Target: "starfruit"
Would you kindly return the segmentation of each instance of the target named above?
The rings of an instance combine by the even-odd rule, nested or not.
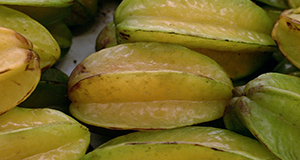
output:
[[[22,159],[31,160],[42,159],[79,160],[86,153],[90,140],[90,133],[86,127],[82,125],[72,118],[59,111],[51,109],[29,109],[16,107],[0,116],[0,160],[16,160]]]
[[[1,114],[11,109],[25,100],[35,89],[40,79],[41,71],[39,63],[39,57],[37,53],[32,50],[33,46],[31,42],[22,35],[18,33],[13,30],[6,28],[0,27],[0,98],[0,114]]]
[[[47,26],[59,21],[63,20],[64,18],[68,16],[71,11],[71,8],[74,2],[74,0],[50,0],[52,1],[44,0],[12,0],[14,1],[8,0],[0,0],[0,4],[19,11],[24,13],[37,21],[45,26]]]
[[[240,87],[245,89],[240,92],[239,96],[232,98],[233,102],[226,107],[233,115],[231,120],[224,120],[226,128],[233,131],[239,130],[240,133],[246,130],[241,126],[244,125],[252,135],[258,139],[263,144],[274,154],[281,159],[295,160],[299,159],[300,155],[299,151],[300,147],[300,142],[299,138],[300,134],[300,122],[299,118],[300,114],[300,78],[295,76],[279,73],[265,73],[252,80],[242,87]],[[226,110],[224,117],[230,118],[230,116],[226,116]],[[240,127],[233,127],[238,126]]]
[[[112,22],[107,23],[103,29],[101,30],[96,39],[96,43],[95,47],[96,51],[98,51],[104,48],[106,48],[117,45],[118,44],[117,41],[115,27],[115,25],[112,20]]]
[[[96,160],[100,159],[113,160],[119,159],[130,160],[134,159],[153,160],[153,159],[160,160],[184,160],[199,159],[222,160],[265,160],[273,159],[274,160],[278,159],[261,144],[257,140],[237,134],[228,130],[210,127],[186,127],[180,128],[166,130],[135,132],[115,138],[101,145],[97,148],[83,157],[82,160]]]
[[[220,65],[210,58],[206,56],[179,45],[171,44],[148,42],[138,42],[122,44],[101,50],[89,56],[76,66],[69,78],[68,85],[68,97],[72,102],[70,106],[70,113],[79,120],[87,124],[100,127],[114,129],[134,129],[138,130],[155,129],[164,129],[185,126],[210,121],[222,117],[227,101],[231,98],[232,94],[233,85],[228,75]]]
[[[10,28],[11,29],[16,31],[23,35],[33,43],[33,50],[35,50],[38,54],[40,58],[40,66],[42,70],[49,68],[60,58],[61,51],[59,45],[49,31],[42,25],[38,22],[27,15],[23,13],[13,9],[0,5],[0,27]]]
[[[116,9],[114,17],[114,22],[116,26],[116,32],[118,43],[136,42],[143,41],[151,41],[178,44],[199,52],[208,56],[213,59],[223,67],[228,73],[232,79],[237,79],[242,78],[256,71],[265,64],[276,47],[274,40],[271,37],[273,22],[265,11],[251,1],[247,0],[194,0],[190,1],[172,0],[123,0]]]
[[[286,10],[281,14],[279,19],[275,25],[273,29],[272,34],[273,39],[277,42],[278,46],[279,49],[284,56],[294,65],[299,68],[300,68],[300,58],[299,54],[300,46],[300,8],[296,9],[292,9]]]

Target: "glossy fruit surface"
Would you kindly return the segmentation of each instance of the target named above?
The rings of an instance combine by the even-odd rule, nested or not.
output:
[[[299,122],[300,108],[300,93],[299,86],[300,78],[295,76],[278,73],[267,73],[259,76],[245,85],[244,90],[241,95],[232,100],[236,101],[227,106],[235,116],[231,116],[239,123],[232,121],[227,124],[225,123],[228,129],[235,131],[237,128],[231,126],[237,124],[242,124],[263,144],[273,153],[281,159],[298,159],[299,155],[298,151],[300,147],[298,138],[300,134]],[[239,127],[240,130],[243,127]]]
[[[147,131],[131,133],[111,140],[105,143],[83,157],[83,160],[93,160],[102,158],[105,159],[148,159],[186,160],[191,159],[213,159],[211,160],[232,159],[246,160],[255,159],[278,159],[261,144],[255,140],[235,133],[227,130],[209,127],[185,127],[175,129],[155,131]]]
[[[76,117],[86,123],[107,128],[132,129],[154,129],[171,128],[199,123],[220,118],[223,114],[224,108],[227,102],[232,95],[231,91],[233,87],[231,80],[225,71],[213,60],[208,57],[181,46],[173,44],[153,43],[140,42],[123,44],[101,50],[89,56],[76,67],[70,76],[68,84],[68,97],[72,102],[70,109],[71,113]]]
[[[300,8],[296,9],[292,9],[286,10],[280,15],[279,19],[275,25],[272,32],[273,39],[277,42],[278,46],[278,47],[284,56],[293,64],[297,67],[300,68],[300,60],[299,56],[300,42],[299,38],[300,36],[300,29],[299,31],[300,25]]]
[[[55,159],[57,156],[60,159],[70,159],[79,160],[86,152],[90,139],[90,133],[87,128],[68,116],[59,111],[51,109],[28,109],[16,107],[0,116],[0,138],[1,142],[0,147],[0,159],[3,160],[30,159]]]
[[[266,12],[260,7],[256,5],[251,1],[245,0],[212,0],[194,1],[144,0],[123,0],[115,11],[114,18],[114,22],[116,26],[116,32],[118,43],[139,42],[143,41],[148,42],[159,42],[179,44],[206,55],[210,57],[220,64],[228,73],[232,79],[238,79],[247,76],[260,68],[270,57],[270,52],[273,52],[276,47],[275,43],[271,37],[271,33],[273,25],[272,21]]]
[[[0,114],[1,114],[11,109],[22,102],[33,92],[37,85],[40,79],[41,71],[40,66],[40,62],[38,54],[32,50],[34,45],[26,38],[22,35],[13,30],[6,28],[0,27],[0,94],[1,98],[0,103]]]
[[[27,15],[23,13],[4,6],[0,5],[0,26],[3,27],[12,29],[21,34],[31,41],[33,44],[33,50],[35,50],[38,54],[40,58],[40,66],[42,70],[49,68],[59,59],[61,52],[61,51],[58,44],[49,31],[42,25],[38,22]]]

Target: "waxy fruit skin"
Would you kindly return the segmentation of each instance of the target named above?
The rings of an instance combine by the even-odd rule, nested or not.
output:
[[[90,142],[90,133],[88,129],[69,116],[57,110],[44,108],[42,109],[32,109],[16,107],[0,116],[0,160],[15,160],[19,159],[34,160],[38,159],[49,160],[57,159],[62,160],[78,160],[85,155]]]
[[[26,0],[0,0],[0,5],[2,5],[13,9],[21,12],[29,16],[45,26],[47,26],[57,22],[62,21],[65,17],[69,15],[71,11],[71,7],[73,6],[74,2],[74,0]]]
[[[59,58],[60,58],[61,52],[60,48],[57,42],[48,30],[42,25],[38,22],[27,15],[23,13],[13,9],[0,5],[0,27],[3,27],[11,29],[21,34],[31,41],[33,45],[33,50],[39,55],[40,59],[40,68],[43,70],[49,68],[54,65]]]
[[[246,84],[243,91],[240,95],[233,98],[231,103],[226,108],[224,117],[230,120],[225,120],[225,126],[230,130],[244,134],[249,132],[270,150],[275,155],[281,159],[295,160],[300,158],[299,150],[300,146],[299,135],[300,137],[300,123],[299,119],[300,113],[300,78],[295,76],[279,73],[266,73],[259,76]],[[235,116],[226,115],[229,113]]]
[[[273,22],[265,11],[251,1],[247,0],[192,0],[187,1],[177,0],[123,0],[117,8],[114,15],[114,21],[116,29],[117,43],[142,42],[158,42],[179,44],[206,55],[213,59],[223,67],[228,73],[232,79],[240,79],[256,71],[265,64],[270,57],[271,53],[276,49],[276,44],[271,36]]]
[[[299,56],[300,44],[300,8],[297,8],[293,9],[289,9],[282,12],[279,18],[279,19],[274,26],[272,33],[272,36],[278,45],[278,47],[282,54],[294,65],[299,68],[300,68],[300,60]]]
[[[73,71],[69,78],[68,87],[68,97],[72,102],[70,106],[70,112],[78,119],[88,124],[106,128],[143,130],[146,129],[164,129],[190,125],[213,120],[220,118],[223,114],[226,103],[231,98],[233,86],[232,82],[225,70],[213,60],[206,56],[179,45],[159,43],[138,42],[122,44],[104,49],[89,56],[78,65]]]
[[[0,115],[9,110],[13,108],[25,100],[35,89],[40,79],[41,73],[40,64],[40,60],[38,54],[32,50],[33,46],[32,42],[22,35],[13,30],[6,28],[0,27],[0,98]]]
[[[238,134],[228,130],[210,127],[185,127],[167,130],[149,131],[135,132],[112,139],[96,148],[83,157],[82,160],[95,160],[102,159],[109,160],[122,159],[126,160],[139,159],[151,160],[155,159],[162,160],[184,160],[199,159],[222,160],[276,160],[278,159],[261,144],[256,140]]]

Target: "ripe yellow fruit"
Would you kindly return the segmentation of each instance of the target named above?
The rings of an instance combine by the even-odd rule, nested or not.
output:
[[[80,120],[88,124],[107,128],[130,129],[164,129],[190,125],[217,119],[222,117],[227,101],[231,98],[233,86],[228,74],[213,60],[208,57],[184,47],[173,44],[139,42],[122,44],[102,50],[91,55],[81,62],[73,71],[69,78],[68,87],[68,96],[71,101],[70,110],[73,115]]]
[[[22,35],[10,29],[0,27],[0,98],[0,114],[1,114],[11,109],[23,101],[33,92],[37,85],[40,79],[41,73],[40,64],[40,60],[38,54],[32,50],[33,46],[31,42]]]
[[[228,73],[232,79],[239,79],[251,74],[256,71],[265,64],[270,57],[272,52],[276,49],[276,45],[274,41],[271,37],[273,22],[265,11],[251,1],[247,0],[203,0],[199,1],[195,0],[187,1],[175,0],[123,0],[115,11],[114,20],[118,43],[139,42],[155,42],[172,43],[181,45],[204,54],[213,59],[223,67]]]
[[[67,159],[78,160],[86,153],[90,140],[90,133],[87,128],[67,115],[57,110],[44,108],[45,109],[32,109],[16,107],[0,116],[0,160],[13,160],[26,159],[30,160],[43,159],[57,159],[57,157],[63,160]]]

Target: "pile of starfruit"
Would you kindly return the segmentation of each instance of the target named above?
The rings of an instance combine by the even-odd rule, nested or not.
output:
[[[0,0],[0,96],[0,160],[38,159],[75,160],[116,160],[121,159],[132,160],[139,159],[188,160],[192,159],[223,160],[296,160],[300,159],[300,70],[300,0],[124,0],[118,1],[110,22],[97,21],[98,13],[108,2],[97,0],[8,1]],[[92,26],[101,23],[103,27],[95,38],[94,53],[88,55],[74,67],[69,75],[60,70],[58,66],[65,59],[72,46],[73,35],[82,33]],[[99,140],[91,135],[103,136],[104,140],[96,147],[91,143]]]
[[[53,67],[60,61],[63,60],[64,56],[68,51],[72,42],[72,34],[69,23],[73,18],[69,18],[73,10],[75,1],[71,0],[39,1],[4,1],[0,0],[0,91],[0,141],[1,145],[0,150],[0,160],[43,159],[70,159],[74,160],[79,159],[85,155],[90,145],[90,132],[88,128],[77,121],[68,114],[68,106],[70,102],[66,96],[67,92],[66,88],[68,79],[68,75]]]

